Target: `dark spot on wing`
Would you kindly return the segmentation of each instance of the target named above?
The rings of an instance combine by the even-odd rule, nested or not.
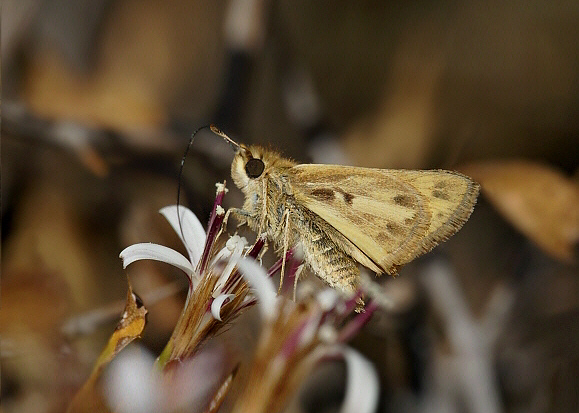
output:
[[[391,242],[392,238],[390,235],[384,232],[379,232],[376,236],[377,241],[381,244],[385,244]]]
[[[406,225],[410,225],[415,221],[411,218],[406,218],[404,221],[404,222]]]
[[[447,187],[447,182],[445,181],[438,181],[434,186],[434,188],[441,189],[443,189]]]
[[[365,221],[366,225],[367,224],[373,225],[374,221],[375,223],[377,218],[376,215],[370,213],[360,212],[359,215],[362,216]]]
[[[404,234],[404,229],[398,224],[394,222],[390,221],[386,223],[386,226],[387,230],[394,236],[399,236]]]
[[[356,214],[349,214],[348,217],[348,219],[352,221],[355,224],[361,226],[367,224],[367,219],[369,218]]]
[[[432,195],[433,197],[445,200],[450,200],[450,198],[447,192],[442,191],[438,190],[434,190],[432,193]]]
[[[393,197],[393,200],[397,205],[405,207],[410,208],[414,206],[414,201],[413,197],[406,195],[397,195]]]
[[[311,195],[321,200],[325,201],[329,201],[333,200],[335,196],[335,192],[331,189],[323,188],[317,188],[319,189],[314,189],[311,193]]]
[[[351,194],[346,192],[343,192],[342,194],[344,198],[344,201],[350,205],[352,204],[352,201],[354,197],[355,196]]]
[[[341,193],[345,202],[350,205],[352,205],[353,200],[355,197],[353,194],[346,192],[340,188],[338,187],[339,188],[335,188],[335,190]]]

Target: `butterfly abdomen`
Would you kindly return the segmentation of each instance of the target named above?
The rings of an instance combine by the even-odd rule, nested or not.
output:
[[[332,287],[344,291],[352,292],[356,289],[360,272],[356,261],[336,244],[327,233],[333,229],[310,212],[296,206],[293,211],[290,227],[295,236],[294,241],[300,244],[303,250],[305,263],[311,271]]]

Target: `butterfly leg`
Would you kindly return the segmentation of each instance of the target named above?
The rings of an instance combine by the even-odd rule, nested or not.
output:
[[[278,294],[281,293],[282,289],[285,269],[286,259],[289,243],[289,209],[285,209],[282,218],[282,222],[284,222],[284,233],[283,246],[282,265],[280,273],[280,283],[278,291]]]
[[[247,224],[249,218],[251,218],[251,214],[248,212],[242,209],[238,208],[229,208],[227,211],[223,221],[223,226],[226,226],[230,214],[233,214],[239,220],[238,227],[243,226],[241,225]]]
[[[258,235],[262,234],[265,229],[266,225],[267,209],[267,180],[263,180],[262,191],[262,205],[261,218],[259,228]]]
[[[242,209],[236,208],[231,208],[227,210],[225,215],[219,231],[216,237],[217,240],[226,229],[228,220],[230,215],[233,214],[238,218],[239,222],[238,227],[239,227],[247,223],[247,219],[251,216],[248,212]]]
[[[300,277],[301,273],[304,268],[305,264],[301,263],[303,264],[299,265],[296,271],[294,279],[293,299],[294,303],[296,300],[296,295],[298,280]]]

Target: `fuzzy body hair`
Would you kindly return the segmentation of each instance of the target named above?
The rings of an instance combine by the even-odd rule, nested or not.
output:
[[[242,210],[233,210],[234,214],[256,232],[264,231],[273,242],[278,253],[284,248],[285,231],[287,231],[289,246],[300,245],[304,255],[304,262],[309,269],[333,288],[350,292],[355,290],[360,272],[356,261],[340,247],[345,241],[343,236],[337,230],[315,214],[296,201],[292,185],[291,170],[297,163],[282,157],[276,152],[257,146],[247,147],[253,157],[263,159],[266,168],[258,179],[249,178],[245,170],[246,159],[244,150],[237,153],[232,163],[231,174],[235,184],[246,195]],[[286,229],[285,213],[289,214]]]
[[[431,249],[457,232],[468,219],[474,207],[480,186],[468,177],[457,172],[441,170],[390,170],[333,165],[298,164],[262,147],[235,144],[238,148],[230,169],[233,180],[246,196],[243,209],[231,209],[238,218],[259,234],[265,232],[278,251],[299,244],[303,249],[305,263],[314,273],[331,286],[346,292],[356,290],[360,272],[358,263],[379,274],[396,274],[397,268]]]

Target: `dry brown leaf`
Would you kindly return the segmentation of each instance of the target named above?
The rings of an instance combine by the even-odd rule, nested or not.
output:
[[[133,293],[131,286],[129,282],[127,297],[127,302],[122,317],[104,349],[97,360],[89,378],[75,396],[68,408],[67,413],[80,412],[108,412],[109,410],[102,398],[99,380],[104,369],[122,349],[135,339],[139,337],[145,326],[147,311],[139,297]]]
[[[460,170],[479,182],[486,197],[510,223],[539,245],[546,252],[557,259],[567,262],[574,262],[574,247],[579,240],[579,186],[556,169],[538,163],[521,160],[512,160],[508,161],[489,161],[470,164]]]
[[[421,39],[429,30],[428,24],[417,32],[413,30],[406,34],[393,61],[388,92],[384,94],[378,110],[354,124],[345,135],[343,140],[346,151],[356,165],[384,168],[415,168],[425,165],[435,143],[433,134],[437,87],[444,67],[441,52],[436,46],[436,40],[421,46]]]
[[[66,407],[67,390],[72,386],[79,385],[74,373],[82,368],[77,357],[78,347],[65,342],[58,328],[63,319],[69,312],[71,306],[70,289],[59,273],[43,269],[39,266],[36,270],[2,271],[2,278],[0,322],[2,358],[2,380],[12,385],[1,394],[8,407],[5,411],[26,411],[30,409],[26,403],[42,392],[43,396],[37,405],[42,405],[43,411],[63,411]]]
[[[23,76],[23,97],[32,111],[44,117],[69,120],[128,133],[140,143],[156,137],[150,133],[166,123],[169,117],[167,106],[184,95],[189,102],[187,113],[203,117],[218,95],[221,73],[219,69],[224,55],[221,37],[214,27],[219,27],[225,8],[213,3],[193,2],[182,0],[171,2],[154,0],[149,2],[116,2],[100,20],[93,49],[85,51],[89,57],[84,63],[89,69],[81,72],[62,57],[61,45],[40,40],[38,48],[30,51],[29,61]],[[70,31],[69,36],[84,36],[82,23],[72,22],[79,32]],[[64,11],[56,15],[55,19],[68,19]],[[204,99],[190,99],[190,96],[204,96]]]

